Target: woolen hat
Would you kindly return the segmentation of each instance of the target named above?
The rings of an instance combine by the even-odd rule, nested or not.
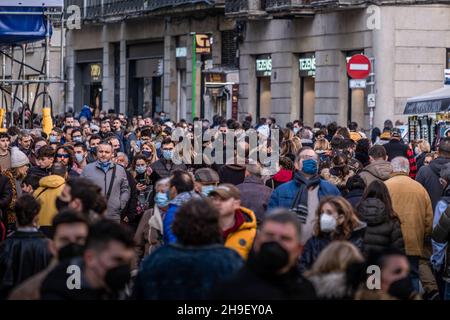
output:
[[[30,164],[30,162],[27,156],[21,151],[16,147],[12,147],[11,152],[11,167],[13,168],[17,168]]]

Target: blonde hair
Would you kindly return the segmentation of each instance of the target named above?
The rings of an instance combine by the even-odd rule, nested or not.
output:
[[[364,261],[364,259],[358,248],[348,241],[343,241],[337,240],[331,242],[328,246],[324,248],[309,271],[304,275],[310,276],[329,273],[334,272],[345,272],[350,265],[354,263],[360,263]]]
[[[146,146],[150,147],[152,155],[150,159],[148,159],[149,163],[151,164],[157,161],[158,160],[157,155],[157,151],[155,146],[153,142],[147,141],[143,143],[142,146]],[[142,150],[142,147],[141,148]]]
[[[429,153],[431,151],[431,147],[428,141],[424,140],[419,140],[417,144],[417,145],[421,151],[421,152],[425,153]]]
[[[331,148],[330,144],[328,140],[324,138],[321,138],[317,140],[316,141],[314,144],[314,151],[327,151],[331,149]]]

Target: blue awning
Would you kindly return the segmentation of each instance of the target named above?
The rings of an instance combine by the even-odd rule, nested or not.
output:
[[[45,39],[47,32],[47,19],[44,13],[44,9],[41,7],[4,7],[0,6],[0,11],[4,13],[0,15],[0,46],[28,43],[39,41]],[[8,14],[4,12],[19,12],[24,14]],[[31,12],[41,12],[41,15],[29,14]],[[51,26],[49,31],[51,36]]]

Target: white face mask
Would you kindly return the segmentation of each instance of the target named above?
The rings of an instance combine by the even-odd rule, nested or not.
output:
[[[326,213],[322,213],[320,217],[320,228],[322,232],[329,233],[335,230],[337,225],[337,219],[333,216]]]

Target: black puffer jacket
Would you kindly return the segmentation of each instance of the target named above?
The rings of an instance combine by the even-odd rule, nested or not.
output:
[[[367,227],[364,238],[364,252],[368,253],[373,250],[381,250],[390,247],[394,247],[404,252],[404,242],[399,220],[390,218],[386,212],[384,203],[380,200],[376,198],[367,198],[361,202],[361,203],[358,207],[358,213],[361,220],[367,223]]]

